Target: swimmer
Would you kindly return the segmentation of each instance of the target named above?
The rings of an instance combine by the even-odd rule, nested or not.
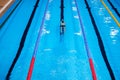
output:
[[[60,34],[64,34],[65,30],[65,23],[63,19],[62,20],[60,26]]]

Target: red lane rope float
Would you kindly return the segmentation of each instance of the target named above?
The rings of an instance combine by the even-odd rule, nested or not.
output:
[[[39,44],[42,31],[44,22],[45,20],[46,13],[48,8],[49,0],[47,2],[47,4],[45,10],[44,15],[42,19],[42,22],[40,27],[39,32],[35,46],[33,54],[30,65],[28,73],[26,80],[31,80],[32,73],[34,66],[36,55],[38,48]]]
[[[89,59],[90,67],[92,72],[93,80],[97,80],[96,72],[95,71],[93,62],[92,58]]]
[[[29,71],[27,76],[27,80],[30,80],[32,75],[33,68],[34,66],[35,58],[33,57],[31,61]]]
[[[75,0],[74,0],[75,2],[75,3],[77,10],[80,24],[83,35],[85,46],[87,52],[88,60],[89,58],[89,63],[92,74],[92,76],[93,80],[97,80],[97,78],[95,70],[93,61],[90,53],[87,41],[85,33],[83,24],[80,14],[78,7],[77,1]]]

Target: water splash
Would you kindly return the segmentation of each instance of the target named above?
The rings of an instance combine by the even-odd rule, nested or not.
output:
[[[82,36],[82,32],[80,31],[73,34],[76,34],[74,35]]]
[[[115,29],[112,28],[110,32],[111,39],[112,38],[114,38],[119,32],[119,30]]]
[[[105,8],[102,7],[98,9],[98,15],[102,16],[103,15],[104,15]]]
[[[42,35],[49,34],[51,32],[48,30],[44,27],[43,27],[41,36]]]
[[[73,49],[74,50],[69,50],[70,53],[76,53],[77,51]]]
[[[112,26],[110,32],[110,36],[112,39],[112,43],[115,44],[117,43],[116,36],[118,35],[119,31],[120,30],[118,30],[113,27]]]
[[[50,11],[47,11],[45,18],[46,20],[50,20],[50,16],[51,17]]]
[[[77,8],[76,7],[72,7],[73,12],[74,11],[77,11]]]
[[[109,15],[108,17],[104,17],[104,23],[111,23],[111,17]]]
[[[44,49],[44,51],[52,51],[52,49],[51,48],[48,48]]]
[[[79,16],[77,15],[73,17],[76,19],[79,19]]]

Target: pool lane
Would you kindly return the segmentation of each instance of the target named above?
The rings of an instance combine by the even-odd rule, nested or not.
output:
[[[78,15],[75,3],[75,1],[71,0],[70,1],[66,0],[65,1],[65,16],[66,28],[65,39],[65,43],[68,53],[65,54],[70,55],[70,57],[69,55],[71,61],[68,66],[68,72],[71,72],[67,74],[68,78],[68,80],[71,79],[69,80],[74,79],[84,79],[82,80],[87,79],[92,79],[91,71],[90,70],[89,63],[85,47],[84,43],[84,39],[83,38],[81,29],[79,24],[80,24],[79,22]],[[71,57],[73,57],[73,61],[72,59]],[[75,74],[72,74],[73,73]]]
[[[22,79],[26,79],[30,64],[31,59],[33,52],[33,51],[35,44],[38,34],[38,32],[41,22],[44,10],[45,5],[42,4],[43,2],[45,4],[45,1],[40,1],[38,5],[37,10],[34,17],[29,31],[27,35],[27,37],[25,41],[25,45],[24,43],[25,46],[24,46],[20,56],[15,66],[15,67],[12,72],[11,78],[16,80],[17,79],[21,78]],[[17,77],[15,73],[19,74],[17,75]],[[22,74],[22,78],[21,76]]]
[[[102,56],[101,53],[99,45],[99,41],[96,32],[95,34],[94,26],[89,13],[88,14],[88,10],[84,0],[81,1],[77,0],[79,8],[83,22],[85,30],[86,35],[87,37],[88,43],[90,50],[93,60],[96,72],[97,78],[98,79],[110,79],[110,77],[106,66]],[[80,5],[81,3],[81,7]]]
[[[0,77],[1,79],[5,79],[5,77],[9,69],[9,67],[11,66],[12,62],[16,54],[17,51],[17,48],[18,48],[20,42],[20,40],[24,30],[27,23],[27,22],[31,13],[31,10],[33,9],[33,5],[34,5],[34,0],[30,2],[29,2],[29,0],[23,1],[20,4],[4,25],[4,27],[3,28],[1,28],[1,30],[0,30],[1,32],[4,32],[4,36],[2,36],[3,34],[1,35],[0,36],[2,36],[0,40],[0,49],[2,50],[0,52],[1,54],[0,54],[0,61],[3,61],[3,62],[0,62],[0,66],[2,67],[0,68]],[[27,5],[28,7],[25,7]],[[7,45],[8,43],[9,45]],[[28,8],[28,7],[30,7]],[[11,22],[13,22],[11,23]],[[29,3],[29,4],[28,3]]]
[[[96,72],[94,66],[93,59],[91,55],[90,49],[88,43],[86,36],[86,35],[83,23],[80,12],[78,6],[78,4],[76,0],[74,0],[77,12],[78,13],[79,23],[81,27],[81,31],[83,36],[85,48],[87,53],[88,61],[89,59],[89,64],[91,71],[93,80],[97,80]]]
[[[59,31],[60,23],[60,0],[54,1],[56,0],[52,1],[49,0],[49,3],[46,16],[43,28],[42,33],[41,39],[39,43],[39,47],[37,52],[36,61],[34,67],[32,78],[33,79],[42,79],[47,80],[49,79],[54,80],[58,79],[59,80],[58,77],[61,79],[64,79],[64,77],[61,77],[63,76],[56,74],[58,75],[54,74],[54,73],[58,67],[57,62],[56,63],[58,56],[56,55],[60,55],[61,49],[59,52],[59,47],[60,35]]]
[[[27,80],[31,80],[32,73],[34,68],[34,64],[35,62],[38,49],[40,40],[41,39],[42,31],[44,27],[44,24],[46,16],[49,3],[49,0],[48,0],[46,5],[44,13],[40,27],[38,33],[37,39],[35,45],[34,51],[33,54],[30,65],[27,77]]]
[[[120,35],[119,30],[119,28],[109,14],[102,4],[98,1],[93,1],[95,2],[89,1],[89,5],[90,4],[92,8],[91,7],[92,12],[94,15],[95,20],[97,24],[99,32],[100,32],[101,36],[102,39],[105,47],[107,57],[113,72],[116,80],[119,80],[120,78],[118,75],[120,75],[119,68],[120,66],[118,60],[119,62],[119,58],[120,56],[118,51],[120,47],[119,44],[120,46],[119,40],[120,36],[118,35]],[[110,7],[109,5],[108,7]],[[98,20],[99,18],[99,22]],[[96,5],[97,4],[99,5]]]
[[[32,21],[34,17],[34,15],[36,11],[39,1],[40,0],[37,0],[35,4],[30,17],[25,29],[22,36],[18,50],[16,55],[13,61],[11,66],[10,67],[10,68],[6,77],[6,79],[10,79],[9,78],[11,75],[11,73],[16,63],[19,58],[20,54],[21,56],[22,49],[23,49],[26,38],[28,32],[31,25]]]

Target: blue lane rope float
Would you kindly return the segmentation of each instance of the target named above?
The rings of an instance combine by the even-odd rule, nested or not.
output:
[[[33,70],[36,57],[36,55],[37,53],[40,40],[43,27],[45,21],[45,17],[47,12],[49,1],[50,0],[48,0],[46,6],[43,18],[42,17],[42,22],[40,27],[38,35],[35,46],[33,54],[30,65],[29,69],[26,80],[31,80],[32,72]]]
[[[75,0],[74,0],[75,2],[75,3],[77,10],[80,24],[82,30],[83,38],[84,38],[85,48],[87,52],[88,60],[89,58],[89,63],[92,74],[92,76],[93,80],[97,80],[97,78],[95,70],[94,65],[91,54],[89,49],[88,44],[85,33],[83,24],[80,14],[78,7],[77,1]]]

